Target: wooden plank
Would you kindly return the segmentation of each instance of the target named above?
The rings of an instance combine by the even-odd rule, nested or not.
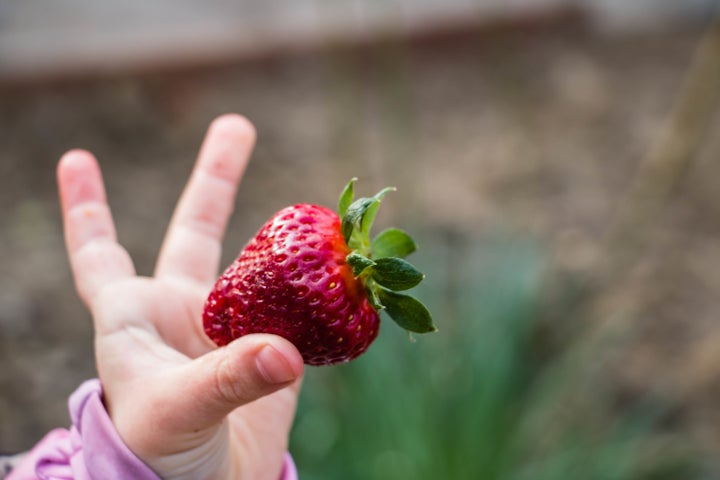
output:
[[[300,49],[307,49],[339,42],[365,42],[382,35],[415,35],[433,31],[453,29],[473,24],[500,22],[520,16],[526,18],[563,8],[568,0],[487,0],[480,2],[465,0],[448,0],[441,2],[426,0],[403,0],[376,2],[322,0],[310,3],[281,0],[242,3],[226,0],[195,2],[176,0],[132,1],[35,0],[0,3],[0,81],[17,81],[74,76],[101,75],[134,71],[214,63]]]

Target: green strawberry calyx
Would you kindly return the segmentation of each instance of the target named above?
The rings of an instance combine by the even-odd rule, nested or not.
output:
[[[351,251],[346,260],[356,278],[364,283],[371,304],[378,311],[384,311],[400,326],[410,332],[419,333],[428,333],[437,331],[429,311],[419,300],[407,294],[398,292],[410,289],[418,285],[426,276],[404,258],[418,249],[415,242],[406,232],[396,228],[389,228],[381,232],[371,239],[370,231],[383,197],[395,188],[390,187],[382,190],[373,197],[354,199],[354,184],[358,178],[352,178],[341,194],[338,204],[338,213],[341,219],[341,228],[344,239]]]

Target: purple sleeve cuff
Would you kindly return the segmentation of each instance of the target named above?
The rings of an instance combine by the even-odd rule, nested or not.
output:
[[[121,439],[110,419],[102,401],[102,389],[99,381],[95,379],[84,382],[71,396],[69,400],[70,413],[73,425],[70,430],[59,429],[51,431],[28,454],[20,465],[11,472],[6,480],[160,480],[159,476],[131,452]],[[280,480],[298,480],[297,471],[290,455],[286,454],[284,467]]]

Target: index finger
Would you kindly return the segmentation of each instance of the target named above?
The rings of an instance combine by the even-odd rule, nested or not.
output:
[[[255,143],[255,130],[251,123],[240,115],[229,114],[219,117],[210,125],[191,176],[179,201],[161,249],[156,269],[156,276],[168,276],[185,279],[204,285],[213,282],[217,276],[221,253],[221,243],[228,220],[233,210],[236,191]]]

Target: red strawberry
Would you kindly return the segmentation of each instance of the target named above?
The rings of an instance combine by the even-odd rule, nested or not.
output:
[[[387,229],[370,242],[369,231],[381,200],[388,188],[371,198],[361,198],[352,203],[354,179],[346,187],[340,199],[339,215],[325,207],[303,204],[287,207],[274,215],[245,247],[239,256],[218,280],[207,300],[203,314],[204,330],[217,345],[224,345],[241,336],[252,333],[271,333],[285,337],[297,347],[308,365],[323,365],[349,361],[363,353],[377,336],[380,321],[378,312],[384,309],[399,324],[410,331],[425,333],[435,330],[429,312],[418,300],[395,291],[411,288],[419,283],[424,276],[402,258],[415,250],[415,243],[407,234],[397,229]]]

